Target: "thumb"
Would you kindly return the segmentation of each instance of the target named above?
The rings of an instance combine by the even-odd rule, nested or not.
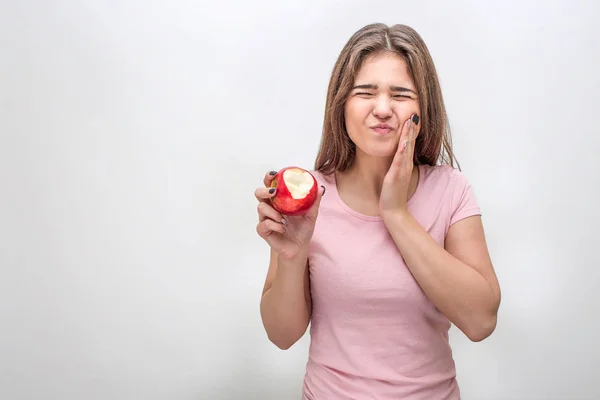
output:
[[[313,220],[316,220],[316,216],[317,217],[320,204],[322,198],[325,193],[325,186],[321,185],[318,192],[316,201],[306,215]]]

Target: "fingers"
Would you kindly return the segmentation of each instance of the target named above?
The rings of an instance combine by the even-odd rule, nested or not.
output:
[[[255,195],[256,199],[260,202],[262,202],[266,201],[274,196],[276,192],[276,188],[260,187],[255,190]]]
[[[318,192],[316,201],[308,212],[307,215],[310,219],[316,220],[321,200],[324,195],[326,190],[324,186],[322,185],[321,185]]]
[[[410,135],[411,129],[412,115],[404,124],[402,130],[399,143],[398,150],[399,153],[402,154],[407,150],[405,149],[409,146],[410,140]]]
[[[286,225],[286,221],[281,214],[266,202],[260,201],[257,207],[259,218],[259,222],[256,227],[256,230],[259,236],[264,239],[270,244],[271,244],[268,238],[272,233],[284,234],[287,230]]]
[[[411,116],[410,128],[409,137],[409,144],[414,146],[418,133],[418,127],[420,118],[419,117],[416,113]]]
[[[265,186],[261,188],[257,188],[255,191],[255,196],[258,201],[265,201],[269,199],[275,195],[276,188],[271,188],[271,184],[274,178],[278,171],[270,171],[265,174],[263,181]]]
[[[409,135],[411,120],[413,119],[409,118],[409,119],[405,121],[402,127],[397,149],[393,159],[392,164],[390,168],[395,172],[396,169],[399,168],[402,163],[403,155],[405,152],[409,142]]]
[[[265,187],[260,187],[256,189],[254,194],[259,203],[257,207],[259,223],[256,228],[257,232],[261,237],[265,238],[273,232],[283,233],[286,231],[285,222],[286,222],[282,215],[271,206],[269,200],[276,194],[276,188],[271,188],[270,186],[273,179],[277,172],[275,171],[270,171],[265,174],[263,181]]]
[[[265,187],[270,187],[273,179],[277,173],[277,171],[270,171],[266,173],[263,180]]]
[[[417,128],[419,121],[419,116],[415,113],[407,120],[403,126],[402,133],[400,139],[398,150],[401,154],[407,152],[407,149],[414,152],[414,145],[416,140],[417,132]]]
[[[257,209],[259,217],[259,223],[266,219],[271,219],[277,222],[285,223],[284,216],[283,218],[282,214],[275,210],[272,206],[265,202],[259,202]]]
[[[261,222],[257,224],[256,230],[259,236],[265,239],[274,232],[280,233],[281,234],[285,233],[286,229],[284,225],[271,219],[266,219]]]

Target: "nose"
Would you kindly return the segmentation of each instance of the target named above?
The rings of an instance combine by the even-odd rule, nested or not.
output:
[[[374,116],[383,119],[389,118],[391,116],[392,112],[390,100],[387,96],[379,96],[376,100],[373,111]]]

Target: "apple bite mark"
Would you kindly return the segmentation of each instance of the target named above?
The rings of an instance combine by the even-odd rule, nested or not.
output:
[[[312,188],[314,179],[312,177],[309,172],[303,170],[295,169],[289,169],[284,172],[283,177],[287,187],[291,194],[294,199],[302,199],[310,193],[310,189]]]
[[[315,177],[307,170],[297,167],[288,167],[281,170],[277,173],[272,181],[271,186],[277,188],[275,195],[271,198],[271,202],[274,208],[282,214],[287,215],[301,215],[307,212],[312,206],[317,199],[318,187]]]

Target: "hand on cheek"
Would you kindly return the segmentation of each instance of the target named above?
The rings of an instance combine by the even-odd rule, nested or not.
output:
[[[398,148],[395,154],[391,165],[385,177],[381,194],[379,208],[382,215],[386,213],[404,210],[407,206],[407,202],[408,190],[414,166],[414,148],[418,130],[419,118],[418,114],[412,114],[411,117],[404,122],[401,132]]]

